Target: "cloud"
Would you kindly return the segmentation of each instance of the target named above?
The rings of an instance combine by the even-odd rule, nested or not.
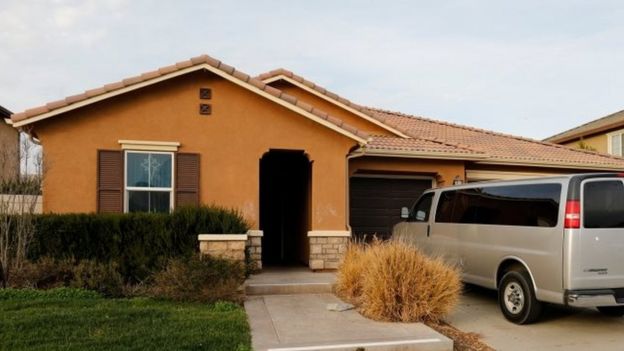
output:
[[[370,1],[240,1],[193,1],[159,2],[143,0],[100,0],[39,2],[8,0],[0,3],[0,48],[0,81],[11,83],[0,86],[0,104],[19,110],[204,53],[210,54],[252,74],[279,67],[291,69],[357,102],[517,134],[541,138],[621,108],[624,88],[624,75],[620,68],[624,55],[624,28],[621,23],[624,7],[617,1],[586,2],[579,0],[505,2],[493,1],[392,1],[382,4]]]

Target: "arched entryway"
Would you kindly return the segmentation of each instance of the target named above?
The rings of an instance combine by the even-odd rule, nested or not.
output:
[[[271,150],[265,154],[260,161],[260,228],[264,234],[262,242],[262,257],[263,265],[308,265],[309,247],[307,235],[310,225],[311,162],[303,151],[289,150]]]

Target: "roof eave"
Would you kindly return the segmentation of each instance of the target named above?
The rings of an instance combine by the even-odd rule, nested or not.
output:
[[[558,144],[567,142],[582,138],[603,132],[618,128],[624,128],[624,120],[620,120],[612,123],[590,129],[578,132],[572,132],[576,129],[580,127],[575,128],[553,136],[549,137],[543,140],[545,141]],[[616,113],[621,113],[621,111]]]

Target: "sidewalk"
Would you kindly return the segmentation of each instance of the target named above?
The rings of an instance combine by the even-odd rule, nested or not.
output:
[[[341,302],[334,294],[298,294],[296,295],[270,295],[249,297],[245,304],[252,332],[252,342],[254,350],[306,351],[311,350],[357,350],[363,348],[367,350],[437,350],[452,351],[452,341],[421,323],[389,323],[372,321],[361,316],[357,311],[331,312],[326,309],[327,304]]]

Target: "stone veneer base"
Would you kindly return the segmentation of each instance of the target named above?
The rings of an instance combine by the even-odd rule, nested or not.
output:
[[[351,237],[349,232],[345,231],[313,231],[308,233],[309,243],[310,247],[309,264],[310,269],[315,270],[334,270],[338,268],[344,256],[348,244]]]

